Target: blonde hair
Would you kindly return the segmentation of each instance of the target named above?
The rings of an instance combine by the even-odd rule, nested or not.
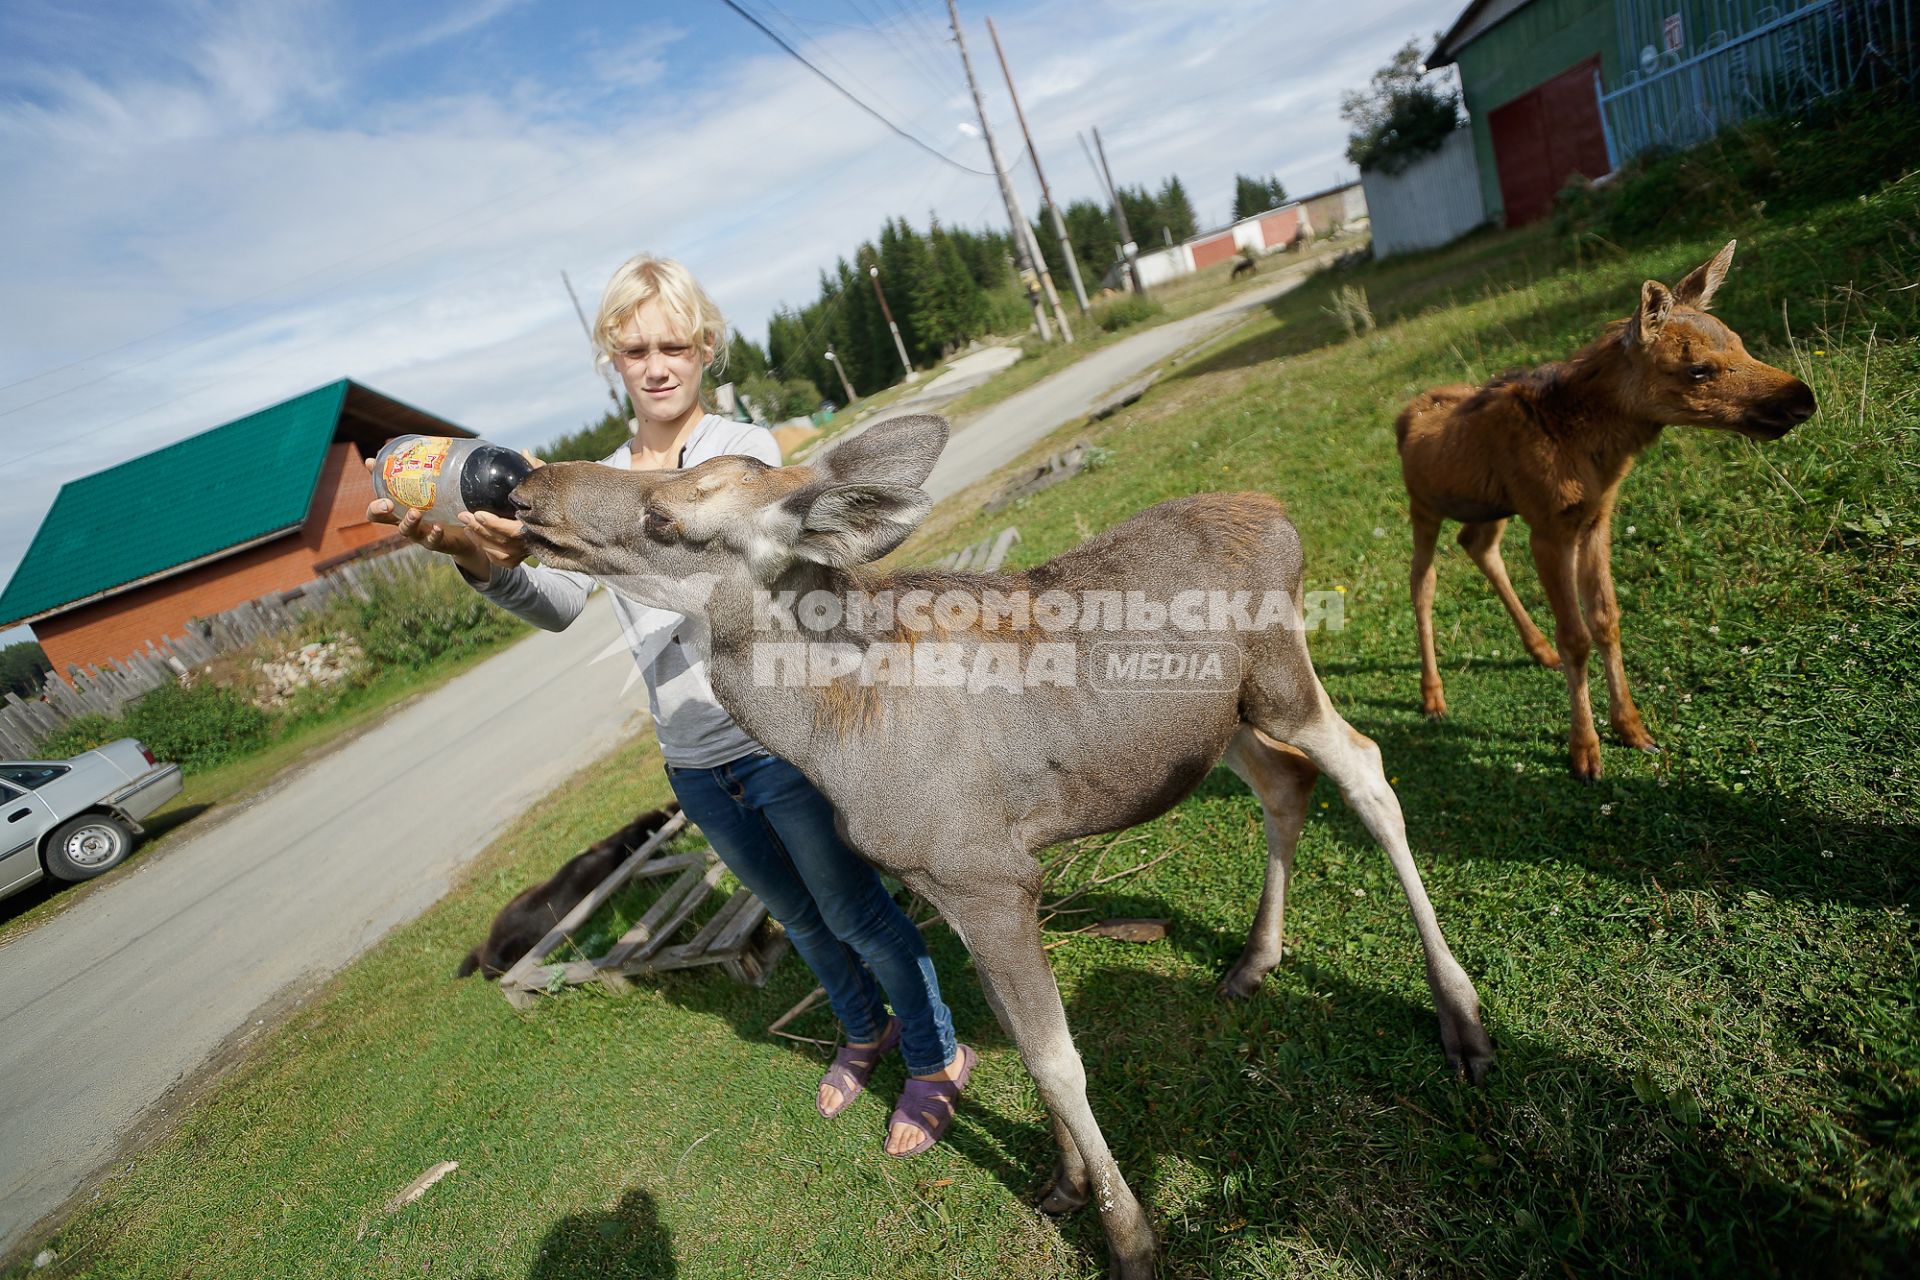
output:
[[[629,259],[616,270],[604,291],[593,328],[593,342],[603,357],[609,359],[621,343],[619,332],[646,302],[657,302],[679,332],[671,336],[693,339],[707,350],[707,366],[717,372],[724,368],[727,358],[726,323],[718,307],[682,263],[642,253]]]

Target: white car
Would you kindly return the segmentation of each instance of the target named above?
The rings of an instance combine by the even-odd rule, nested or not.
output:
[[[97,877],[125,860],[143,831],[140,822],[182,790],[180,765],[157,761],[142,743],[125,737],[64,761],[0,761],[0,898],[20,890],[49,875],[65,882]]]

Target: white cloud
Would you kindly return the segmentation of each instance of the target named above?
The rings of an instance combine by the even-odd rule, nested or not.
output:
[[[526,0],[481,0],[473,4],[455,4],[442,18],[416,30],[399,35],[376,50],[375,57],[381,57],[431,46],[481,27],[510,10],[523,4]]]
[[[0,384],[117,347],[101,358],[0,391],[0,450],[37,455],[8,466],[11,498],[0,518],[0,577],[9,574],[59,483],[344,374],[514,444],[538,443],[597,416],[607,403],[557,275],[568,269],[589,308],[615,264],[642,248],[684,258],[743,329],[757,338],[775,305],[810,300],[819,274],[893,215],[971,225],[1002,221],[994,183],[943,166],[889,134],[742,23],[721,45],[668,25],[613,41],[566,31],[494,90],[400,97],[376,94],[342,24],[316,3],[290,7],[257,0],[171,32],[166,56],[0,67],[0,164],[32,199],[0,204],[0,242],[23,249],[0,262]],[[1340,29],[1270,3],[1217,6],[1204,21],[1161,4],[1027,7],[999,24],[1057,198],[1092,198],[1096,186],[1074,133],[1099,124],[1120,181],[1152,184],[1178,172],[1207,222],[1225,219],[1233,172],[1277,172],[1295,191],[1326,184],[1343,165],[1338,90],[1357,85],[1410,33],[1444,23],[1452,5],[1354,0]],[[985,167],[963,84],[928,74],[954,59],[920,23],[885,32],[820,26],[805,48],[857,73],[874,98],[919,108],[901,123],[966,165]],[[1004,155],[1020,154],[1018,133],[983,25],[967,32]],[[417,50],[476,29],[511,7],[493,1],[395,35],[384,48]],[[609,107],[632,88],[665,85],[630,114]],[[1030,214],[1039,206],[1028,166],[1016,176]]]

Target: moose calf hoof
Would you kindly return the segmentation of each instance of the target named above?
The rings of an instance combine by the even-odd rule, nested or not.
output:
[[[1450,1030],[1443,1023],[1443,1041],[1448,1061],[1456,1079],[1467,1081],[1476,1087],[1482,1085],[1494,1065],[1496,1056],[1492,1042],[1481,1024],[1476,1019]]]
[[[1057,1173],[1035,1206],[1038,1212],[1051,1217],[1064,1217],[1082,1210],[1090,1201],[1090,1191],[1085,1187],[1079,1186]]]
[[[1249,999],[1259,991],[1264,977],[1264,971],[1250,970],[1245,966],[1236,964],[1223,978],[1218,988],[1218,994],[1222,1000],[1234,1001]]]
[[[1603,775],[1598,739],[1584,742],[1573,742],[1570,748],[1570,771],[1577,780],[1590,783],[1595,782]]]
[[[1428,720],[1436,720],[1444,718],[1447,713],[1446,703],[1442,693],[1436,691],[1432,692],[1423,692],[1421,703],[1423,713]]]
[[[1611,728],[1621,744],[1635,750],[1657,752],[1659,749],[1638,714],[1635,713],[1625,717],[1610,720]]]

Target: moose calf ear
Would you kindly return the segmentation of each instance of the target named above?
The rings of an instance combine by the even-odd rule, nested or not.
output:
[[[1669,316],[1674,302],[1674,297],[1660,282],[1649,280],[1643,283],[1640,305],[1628,330],[1630,340],[1643,345],[1651,343],[1656,339]]]
[[[1709,309],[1712,299],[1728,273],[1738,242],[1731,239],[1709,262],[1695,269],[1676,286],[1673,296],[1676,302],[1702,311]]]
[[[793,494],[785,503],[800,519],[800,528],[791,548],[798,557],[834,567],[849,568],[880,558],[902,543],[920,523],[933,503],[928,493],[914,486],[881,483],[810,486]]]
[[[815,465],[827,475],[841,483],[887,483],[918,486],[928,478],[948,439],[948,421],[936,415],[910,415],[881,421],[830,449]]]

